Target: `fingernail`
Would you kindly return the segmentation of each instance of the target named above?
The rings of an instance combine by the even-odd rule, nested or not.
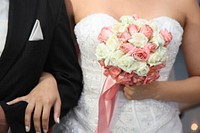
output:
[[[47,130],[45,129],[42,131],[45,133],[47,133]]]
[[[58,117],[56,120],[57,123],[60,123],[60,119]]]
[[[26,133],[27,132],[31,131],[30,130],[29,126],[25,126]]]
[[[9,105],[10,105],[10,102],[5,103]]]

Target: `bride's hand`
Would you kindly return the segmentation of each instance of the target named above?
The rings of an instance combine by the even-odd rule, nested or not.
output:
[[[132,100],[138,100],[151,99],[155,99],[157,95],[157,91],[156,82],[153,82],[153,83],[146,85],[136,85],[130,86],[126,85],[124,88],[124,94],[127,99]]]
[[[27,95],[25,96],[19,97],[7,103],[10,105],[22,101],[26,101],[28,104],[26,108],[25,115],[25,128],[28,133],[30,131],[31,123],[31,117],[33,114],[33,122],[36,132],[41,132],[41,127],[45,133],[47,132],[48,128],[50,112],[51,109],[54,105],[54,118],[55,122],[59,123],[60,110],[61,106],[61,102],[58,90],[56,81],[52,75],[48,73],[43,73],[43,75],[41,76],[39,84]]]

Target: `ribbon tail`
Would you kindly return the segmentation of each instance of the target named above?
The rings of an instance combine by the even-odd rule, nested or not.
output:
[[[100,96],[99,103],[99,111],[98,120],[98,124],[97,128],[96,133],[109,133],[109,128],[113,113],[115,104],[116,94],[119,87],[119,83],[118,85],[111,77],[108,77],[105,82],[103,88],[102,92]]]

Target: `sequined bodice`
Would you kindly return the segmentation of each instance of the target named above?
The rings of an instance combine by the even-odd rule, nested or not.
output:
[[[108,14],[101,13],[97,13],[88,16],[83,19],[76,25],[75,29],[75,33],[80,49],[80,64],[82,68],[83,72],[84,86],[84,90],[78,106],[75,110],[79,121],[82,121],[85,125],[89,129],[94,132],[97,123],[98,113],[98,101],[103,84],[105,80],[105,76],[103,74],[103,69],[99,64],[95,55],[96,47],[98,43],[97,37],[103,27],[112,25],[118,21]],[[117,132],[121,133],[134,132],[138,133],[142,131],[143,133],[147,133],[154,132],[164,124],[174,117],[177,113],[177,108],[175,103],[157,101],[149,99],[145,100],[137,101],[129,101],[125,99],[122,92],[118,92],[116,107],[114,117],[111,124],[112,132],[117,133]],[[162,16],[151,20],[156,22],[160,28],[165,28],[171,32],[173,36],[173,39],[169,46],[168,55],[168,59],[166,65],[166,67],[161,70],[159,80],[164,81],[170,79],[169,75],[173,66],[182,39],[183,29],[179,23],[175,20],[166,16]],[[140,128],[135,128],[135,126],[139,126]]]

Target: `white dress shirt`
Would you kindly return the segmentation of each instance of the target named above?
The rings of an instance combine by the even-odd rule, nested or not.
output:
[[[7,35],[8,25],[8,20],[9,4],[9,0],[0,0],[0,57],[1,55],[5,45]]]

